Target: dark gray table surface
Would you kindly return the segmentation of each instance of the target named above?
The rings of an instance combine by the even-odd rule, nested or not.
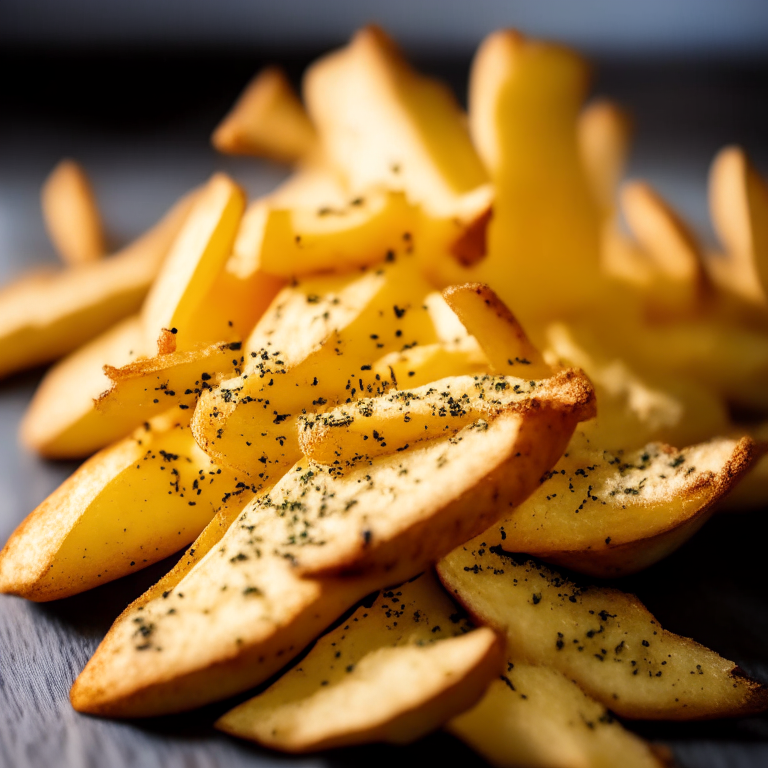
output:
[[[232,173],[255,195],[272,187],[284,172],[255,161],[221,160],[207,146],[208,131],[257,61],[167,61],[155,58],[144,62],[138,74],[127,74],[127,62],[110,59],[101,68],[116,78],[112,91],[96,90],[88,60],[66,61],[52,75],[43,56],[24,86],[14,85],[0,115],[0,282],[32,264],[55,260],[44,235],[38,205],[39,185],[56,160],[67,154],[81,159],[92,172],[109,227],[118,241],[142,230],[174,199],[219,167]],[[275,765],[355,766],[387,760],[410,766],[434,760],[469,766],[481,763],[456,741],[440,733],[406,749],[383,747],[353,749],[299,759],[271,754],[216,733],[210,724],[224,704],[187,715],[134,723],[114,722],[77,715],[66,698],[70,685],[118,613],[171,565],[167,562],[90,593],[53,604],[37,605],[0,595],[0,768],[239,768]],[[646,176],[674,200],[708,238],[704,183],[708,164],[717,146],[733,140],[745,142],[765,171],[768,155],[767,69],[763,66],[699,64],[608,65],[600,82],[603,90],[624,100],[635,112],[638,136],[629,174]],[[768,590],[762,522],[767,511],[714,519],[691,543],[650,571],[620,582],[621,587],[637,593],[668,629],[692,637],[732,659],[761,680],[768,682]],[[0,543],[76,466],[42,461],[17,446],[16,427],[43,371],[35,371],[0,382]],[[698,724],[631,724],[646,737],[671,745],[681,766],[751,768],[768,765],[768,717]],[[455,80],[459,65],[437,63]],[[22,57],[11,62],[17,71],[30,61]]]

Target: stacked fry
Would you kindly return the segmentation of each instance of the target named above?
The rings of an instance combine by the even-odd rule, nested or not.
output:
[[[649,567],[684,543],[716,511],[768,504],[768,385],[768,189],[741,148],[727,147],[715,157],[710,177],[711,213],[723,252],[708,254],[673,207],[643,180],[619,185],[629,145],[629,121],[618,106],[602,100],[585,106],[588,66],[572,51],[504,30],[484,40],[473,63],[466,116],[445,86],[414,71],[383,31],[368,27],[305,72],[302,102],[278,69],[260,73],[213,135],[217,149],[292,163],[295,171],[280,188],[249,203],[235,181],[220,173],[177,203],[153,229],[107,259],[96,202],[83,170],[69,161],[55,170],[43,191],[44,216],[66,268],[11,284],[0,296],[0,374],[55,360],[22,422],[22,441],[44,457],[88,460],[23,522],[0,553],[0,590],[40,602],[67,597],[136,571],[188,547],[176,566],[120,616],[72,687],[71,702],[78,711],[120,718],[177,713],[256,688],[261,692],[218,719],[217,728],[279,750],[299,752],[377,741],[407,743],[443,726],[498,766],[659,766],[668,759],[614,719],[693,719],[744,715],[768,709],[768,691],[715,652],[663,629],[634,596],[589,582],[589,577],[617,577]],[[553,566],[586,575],[577,582]]]

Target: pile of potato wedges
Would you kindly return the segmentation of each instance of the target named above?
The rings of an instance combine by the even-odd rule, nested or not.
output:
[[[56,167],[42,190],[43,218],[64,264],[57,270],[29,275],[0,291],[0,376],[52,362],[22,422],[22,443],[43,457],[86,461],[22,523],[0,553],[0,591],[40,602],[69,597],[187,550],[168,573],[121,614],[70,690],[79,712],[112,717],[147,717],[184,711],[254,689],[255,695],[219,718],[216,728],[277,750],[303,752],[370,742],[407,743],[443,727],[498,767],[665,766],[670,756],[624,728],[622,720],[733,717],[768,710],[768,690],[714,651],[664,629],[635,597],[602,582],[650,567],[689,539],[714,513],[768,505],[768,187],[740,147],[725,147],[713,160],[709,181],[711,215],[721,248],[709,254],[674,207],[643,180],[622,181],[632,126],[620,107],[603,99],[587,103],[589,66],[571,50],[505,30],[484,40],[472,64],[466,114],[445,85],[414,70],[385,32],[371,26],[306,69],[300,98],[276,67],[258,73],[212,136],[220,152],[268,158],[294,168],[285,184],[251,202],[234,180],[219,172],[172,207],[152,229],[114,255],[106,255],[99,207],[83,168],[69,160]]]

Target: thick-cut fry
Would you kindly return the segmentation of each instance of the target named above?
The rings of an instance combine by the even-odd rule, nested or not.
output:
[[[368,27],[357,32],[347,47],[321,58],[307,70],[304,80],[304,93],[309,113],[317,128],[323,149],[334,166],[344,174],[351,188],[357,191],[380,185],[405,192],[410,202],[421,204],[428,212],[441,216],[454,214],[462,196],[487,182],[487,176],[469,138],[462,112],[454,97],[444,85],[414,72],[393,42],[380,28]]]
[[[216,128],[211,139],[215,148],[223,153],[251,155],[266,158],[285,163],[296,163],[308,157],[315,151],[316,139],[315,129],[281,67],[272,66],[262,70],[250,81],[229,113]]]
[[[6,287],[0,293],[0,377],[8,374],[62,357],[95,337],[105,329],[138,310],[170,247],[185,220],[195,196],[191,194],[181,199],[158,224],[119,253],[106,259],[60,271],[32,275]]]
[[[636,597],[609,588],[579,586],[563,576],[531,560],[519,559],[498,547],[488,548],[482,535],[440,561],[437,571],[445,587],[469,612],[473,619],[507,633],[509,658],[554,668],[579,685],[584,691],[621,716],[629,718],[684,720],[752,714],[768,709],[768,689],[748,677],[731,662],[695,642],[664,630]]]
[[[249,207],[235,245],[239,259],[252,261],[267,274],[284,277],[300,276],[325,272],[341,272],[394,259],[400,254],[410,251],[417,220],[416,210],[408,204],[403,193],[373,190],[353,198],[341,207],[300,208],[282,209],[273,207],[268,199],[257,201]]]
[[[727,254],[709,259],[708,264],[712,278],[718,286],[748,302],[764,309],[768,303],[768,186],[752,165],[743,149],[731,145],[720,151],[713,161],[709,181],[709,199],[711,218]]]
[[[637,243],[627,241],[621,233],[615,232],[605,240],[604,264],[609,273],[636,285],[644,291],[644,298],[652,315],[663,319],[693,315],[702,308],[708,286],[703,263],[703,254],[690,228],[663,198],[646,182],[634,181],[624,184],[621,194],[622,212]]]
[[[601,216],[582,162],[577,130],[578,118],[587,85],[587,66],[576,54],[556,46],[528,40],[515,31],[500,31],[488,36],[479,49],[472,66],[469,100],[469,119],[473,138],[495,185],[494,215],[488,229],[488,255],[466,279],[487,282],[533,333],[535,318],[559,316],[590,305],[601,291],[598,255],[601,232]]]
[[[430,286],[413,274],[404,260],[379,270],[345,277],[308,280],[286,289],[278,296],[245,345],[246,363],[242,376],[225,381],[221,386],[203,394],[194,413],[193,430],[201,447],[218,460],[259,476],[266,482],[269,476],[283,471],[300,457],[295,422],[300,413],[385,391],[392,383],[373,371],[372,364],[385,352],[435,341],[434,328],[423,302]]]
[[[632,131],[631,120],[618,104],[606,99],[598,99],[585,107],[579,115],[577,126],[580,153],[594,197],[602,209],[607,220],[613,217],[615,206],[615,195],[626,165]]]
[[[377,432],[376,406],[371,417],[372,440],[383,444],[389,427],[403,432],[382,450],[393,452],[383,455],[342,455],[329,467],[308,460],[299,462],[267,495],[253,501],[258,508],[295,511],[284,519],[286,532],[276,548],[305,574],[384,573],[395,581],[429,565],[459,542],[465,540],[529,495],[542,475],[560,456],[577,422],[595,415],[592,391],[585,377],[569,370],[544,382],[495,383],[510,389],[525,384],[521,396],[493,405],[483,418],[475,420],[456,433],[419,443],[405,450],[411,433],[422,430],[408,422],[408,409],[399,410],[395,403],[391,419],[383,419],[382,435]],[[465,410],[462,398],[444,397],[444,410]],[[414,411],[432,412],[432,403],[411,402]],[[403,393],[406,403],[411,393]]]
[[[591,440],[588,426],[577,430],[563,458],[542,479],[540,487],[498,526],[483,535],[487,546],[501,545],[510,551],[524,552],[581,572],[603,577],[615,577],[638,571],[663,558],[686,541],[709,519],[717,503],[723,499],[749,469],[755,458],[755,444],[747,438],[739,440],[722,438],[680,450],[665,445],[651,444],[640,450],[628,452],[603,450],[601,443]]]
[[[106,248],[101,217],[90,181],[83,167],[72,160],[61,160],[45,181],[41,194],[41,203],[44,221],[50,238],[61,258],[66,264],[75,265],[100,260],[105,254]]]
[[[70,596],[136,571],[183,548],[198,535],[209,522],[225,496],[248,491],[248,478],[216,467],[196,445],[185,420],[175,413],[153,419],[131,436],[91,458],[23,521],[0,554],[0,591],[19,595],[40,602]]]
[[[20,427],[20,438],[25,445],[47,458],[83,458],[126,435],[143,421],[132,409],[118,409],[108,420],[95,410],[94,401],[110,388],[111,383],[104,371],[105,366],[121,367],[129,364],[141,356],[144,338],[140,317],[134,316],[119,323],[68,356],[49,370],[39,386],[25,414]]]
[[[203,302],[223,268],[231,252],[237,230],[245,205],[244,192],[224,174],[215,174],[198,195],[183,227],[176,238],[161,271],[151,289],[141,312],[145,336],[145,349],[151,349],[163,328],[178,332],[177,349],[187,349],[201,342],[216,342],[217,338],[194,338],[189,330],[196,313],[206,311]]]
[[[505,411],[529,408],[530,400],[535,400],[537,405],[550,399],[577,400],[577,388],[589,389],[583,378],[574,383],[575,371],[567,371],[561,375],[537,381],[494,375],[450,377],[413,389],[395,390],[378,397],[366,398],[319,413],[301,415],[298,421],[299,444],[303,453],[315,463],[347,467],[378,456],[404,451],[417,443],[442,437],[453,437],[464,428],[481,420],[486,424]]]
[[[661,768],[670,764],[658,752],[621,726],[602,705],[582,692],[576,684],[554,669],[517,662],[508,662],[504,673],[492,683],[479,704],[449,722],[446,729],[461,739],[497,768],[573,768],[578,765],[593,768]]]
[[[251,688],[268,679],[308,645],[326,627],[368,593],[384,585],[374,580],[311,580],[298,577],[287,560],[274,554],[271,546],[282,529],[281,519],[272,515],[251,515],[247,508],[229,525],[231,518],[215,519],[199,538],[207,552],[198,560],[196,553],[184,558],[178,568],[124,611],[72,687],[70,698],[77,711],[120,717],[142,717],[188,710]]]
[[[443,292],[443,297],[470,334],[476,338],[497,373],[509,375],[524,375],[533,378],[551,375],[551,368],[544,361],[538,349],[530,342],[522,328],[508,308],[486,284],[470,283],[448,288]]]
[[[447,596],[430,572],[409,583],[380,593],[371,606],[361,606],[337,628],[320,638],[309,654],[265,692],[230,711],[216,722],[216,728],[282,751],[298,752],[382,741],[406,744],[436,729],[454,713],[461,712],[477,700],[501,667],[504,647],[490,629],[474,630]]]

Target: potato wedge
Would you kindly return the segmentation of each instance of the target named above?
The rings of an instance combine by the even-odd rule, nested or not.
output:
[[[169,249],[186,218],[194,198],[194,192],[181,199],[157,225],[117,254],[99,261],[60,271],[32,275],[6,287],[0,293],[0,377],[62,357],[95,337],[105,329],[138,310]]]
[[[577,765],[593,768],[661,768],[670,764],[655,749],[627,730],[599,703],[582,692],[576,684],[554,669],[522,663],[508,662],[506,672],[493,682],[478,705],[448,722],[447,730],[462,740],[497,768],[572,768]]]
[[[429,571],[410,583],[380,593],[372,604],[359,607],[347,620],[319,639],[307,656],[265,691],[227,713],[216,722],[217,729],[286,752],[305,752],[371,742],[409,743],[441,726],[446,720],[476,702],[501,668],[504,647],[496,635],[486,628],[476,630],[466,621]]]
[[[575,400],[581,396],[574,393],[579,387],[590,390],[583,376],[572,390],[575,371],[568,371],[563,375],[537,381],[504,376],[453,376],[408,390],[393,390],[379,397],[361,398],[352,403],[321,412],[301,415],[298,420],[299,444],[303,454],[316,463],[332,466],[350,467],[357,463],[380,456],[404,451],[418,443],[442,437],[453,437],[461,430],[482,420],[486,425],[505,411],[529,408],[529,401]]]
[[[469,99],[469,123],[474,141],[495,185],[494,216],[488,227],[488,255],[465,280],[480,280],[489,284],[532,332],[539,317],[559,317],[591,304],[602,289],[598,258],[602,223],[601,213],[591,189],[579,147],[577,125],[589,75],[584,61],[568,49],[529,40],[510,30],[493,33],[481,45],[472,64]],[[537,289],[546,283],[546,292]]]
[[[41,193],[41,204],[44,222],[53,245],[65,264],[75,265],[99,260],[105,255],[106,247],[101,217],[89,178],[81,165],[72,160],[66,159],[59,162],[45,181]]]
[[[598,99],[587,105],[579,114],[577,128],[580,153],[594,197],[607,219],[612,218],[615,210],[615,196],[623,174],[630,148],[632,129],[631,119],[618,105],[608,99]]]
[[[621,716],[629,718],[684,720],[745,715],[763,711],[768,707],[768,689],[746,676],[738,667],[699,644],[664,630],[636,597],[610,588],[580,585],[532,560],[520,559],[498,547],[487,548],[483,534],[438,562],[438,575],[450,594],[457,599],[477,622],[507,633],[507,655],[519,661],[551,667],[577,683],[585,692]]]
[[[240,342],[221,343],[186,351],[168,353],[151,358],[145,358],[121,367],[104,366],[104,373],[111,383],[111,387],[100,395],[94,404],[97,411],[107,417],[119,411],[132,411],[137,422],[141,422],[175,404],[182,410],[187,410],[194,405],[201,391],[216,385],[223,379],[239,371],[244,362]]]
[[[300,457],[296,433],[296,418],[303,412],[357,397],[385,391],[392,384],[371,369],[374,361],[388,351],[435,341],[434,327],[422,302],[430,287],[413,272],[406,261],[371,272],[336,278],[320,278],[303,282],[286,289],[277,297],[246,343],[246,365],[242,376],[225,381],[219,387],[203,394],[193,416],[193,430],[200,445],[219,461],[238,467],[267,481],[271,473],[281,474]]]
[[[105,365],[120,368],[140,358],[144,340],[142,323],[137,315],[119,323],[66,357],[49,370],[38,387],[20,425],[20,438],[23,444],[43,456],[56,459],[85,457],[127,434],[143,421],[132,409],[117,409],[111,418],[103,418],[94,408],[94,401],[110,388],[111,382],[104,370]]]
[[[621,191],[621,208],[636,242],[627,241],[621,233],[615,232],[605,240],[604,266],[610,274],[636,285],[642,291],[647,310],[652,318],[665,320],[694,315],[703,310],[709,290],[709,283],[705,273],[703,253],[691,229],[666,201],[647,182],[633,181],[624,184]]]
[[[566,371],[543,382],[511,384],[494,378],[490,383],[495,395],[497,384],[522,391],[507,402],[494,403],[484,418],[473,420],[459,431],[407,447],[429,421],[420,416],[434,414],[432,401],[418,401],[419,393],[397,392],[383,399],[404,397],[393,405],[392,418],[376,419],[374,404],[369,429],[379,425],[384,436],[392,432],[392,444],[380,436],[370,455],[356,453],[352,436],[349,456],[346,445],[330,467],[302,459],[268,494],[253,501],[255,507],[295,510],[293,515],[284,517],[285,533],[275,548],[303,574],[326,575],[379,572],[396,581],[408,578],[408,573],[428,566],[457,543],[465,540],[528,496],[539,478],[561,455],[577,422],[594,415],[594,399],[587,379],[577,371]],[[446,381],[436,386],[447,412],[451,401],[464,410],[464,402],[442,394]],[[326,425],[319,416],[320,439],[326,434]],[[389,413],[386,402],[380,410]],[[465,415],[456,418],[464,424]]]
[[[763,310],[768,306],[768,186],[763,178],[757,173],[743,149],[736,146],[730,146],[721,150],[712,163],[709,180],[709,201],[711,218],[719,238],[726,251],[724,256],[711,258],[707,262],[713,281],[722,289]]]
[[[316,143],[316,133],[297,95],[292,88],[284,71],[280,67],[272,66],[263,69],[250,81],[230,111],[216,128],[211,138],[212,144],[218,151],[228,154],[251,155],[291,164],[301,161],[314,151]]]
[[[487,285],[476,283],[470,283],[450,287],[443,291],[443,297],[470,334],[476,338],[497,373],[512,375],[524,375],[530,378],[549,376],[553,370],[545,362],[540,352],[528,339],[523,329],[507,307]]]
[[[637,451],[608,451],[592,439],[588,425],[577,430],[563,458],[542,478],[540,487],[501,523],[483,535],[487,546],[502,546],[510,551],[524,552],[583,573],[601,577],[616,577],[639,571],[668,555],[694,534],[709,518],[718,504],[749,470],[756,456],[755,443],[746,437],[740,440],[721,438],[679,450],[666,445],[652,443]]]
[[[318,131],[322,147],[332,165],[341,171],[352,189],[357,191],[380,185],[405,192],[410,202],[422,205],[427,212],[440,217],[453,214],[462,196],[487,183],[488,177],[470,140],[461,109],[452,94],[443,84],[418,74],[409,65],[392,40],[377,27],[367,27],[357,32],[347,47],[319,59],[305,73],[303,89],[308,111]]]
[[[92,457],[25,519],[0,553],[0,591],[42,602],[70,596],[139,570],[172,554],[190,543],[210,521],[225,495],[248,493],[248,478],[215,466],[194,442],[187,420],[176,412],[160,416],[138,429],[134,434]]]
[[[403,193],[383,190],[373,190],[353,198],[342,207],[331,207],[282,209],[273,207],[268,199],[259,201],[249,207],[235,246],[239,258],[253,262],[266,274],[287,278],[325,272],[344,272],[355,268],[393,260],[399,254],[409,251],[417,221],[417,211],[407,203]]]
[[[74,684],[69,698],[77,711],[116,717],[144,717],[188,710],[254,687],[275,674],[346,610],[382,584],[372,580],[315,580],[298,578],[288,561],[273,554],[271,544],[282,530],[280,519],[272,515],[253,515],[247,506],[229,526],[231,518],[215,519],[199,538],[206,553],[199,559],[196,551],[120,616]]]
[[[245,196],[241,189],[225,175],[220,173],[214,175],[198,195],[188,217],[176,238],[165,262],[144,303],[141,313],[145,337],[145,349],[152,349],[162,329],[177,330],[177,349],[188,349],[198,343],[219,341],[215,338],[194,338],[189,329],[196,313],[205,310],[202,303],[223,268],[231,252],[237,230],[245,205]]]

